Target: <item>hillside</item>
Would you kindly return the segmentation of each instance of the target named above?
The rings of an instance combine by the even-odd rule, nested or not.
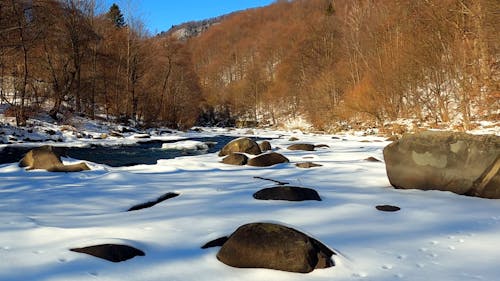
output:
[[[266,7],[251,9],[204,21],[187,23],[173,28],[167,33],[175,36],[148,36],[138,23],[125,25],[117,9],[98,16],[88,11],[87,1],[71,3],[49,0],[32,4],[33,17],[20,17],[27,4],[22,1],[10,1],[0,11],[0,26],[5,27],[0,35],[0,99],[2,104],[9,106],[8,115],[16,118],[17,125],[25,125],[28,118],[41,111],[48,112],[58,123],[76,113],[145,127],[164,126],[185,129],[195,125],[233,126],[237,123],[252,126],[292,127],[305,124],[305,129],[333,132],[355,128],[380,128],[390,133],[402,133],[397,127],[404,122],[415,128],[452,128],[456,130],[471,130],[482,120],[498,121],[500,112],[499,23],[496,14],[500,7],[500,2],[493,0],[468,1],[454,0],[417,2],[409,0],[393,2],[364,0],[358,1],[297,0],[293,1],[278,1]]]
[[[206,109],[230,113],[240,118],[254,120],[265,124],[280,125],[288,119],[303,115],[316,129],[337,130],[343,123],[370,122],[376,126],[402,118],[411,119],[417,122],[432,122],[437,126],[443,123],[469,129],[476,119],[497,119],[500,111],[498,55],[500,48],[498,40],[500,26],[494,15],[500,7],[499,1],[477,1],[472,3],[461,1],[431,1],[427,3],[416,3],[412,1],[387,2],[369,1],[298,1],[282,1],[261,9],[257,9],[229,17],[189,43],[196,71],[201,80]]]

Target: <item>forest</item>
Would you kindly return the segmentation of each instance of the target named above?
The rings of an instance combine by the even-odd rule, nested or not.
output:
[[[139,19],[129,16],[126,20],[119,6],[113,5],[101,13],[96,13],[96,0],[3,0],[0,4],[0,102],[11,105],[7,113],[15,118],[18,126],[26,125],[26,119],[43,111],[62,123],[75,114],[129,123],[146,127],[158,126],[185,129],[195,125],[218,126],[233,126],[240,120],[254,125],[279,127],[288,120],[303,118],[316,130],[335,131],[354,124],[368,124],[379,127],[396,120],[407,119],[435,124],[454,124],[467,131],[478,120],[498,120],[500,114],[500,2],[496,0],[393,0],[389,1],[363,0],[277,0],[270,6],[233,13],[197,36],[179,39],[164,32],[154,36],[148,33]]]

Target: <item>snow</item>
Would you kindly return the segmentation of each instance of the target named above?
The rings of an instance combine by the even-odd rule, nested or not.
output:
[[[273,149],[289,158],[292,162],[265,168],[223,165],[215,153],[161,160],[155,165],[141,165],[117,168],[88,162],[92,170],[78,173],[52,173],[40,170],[26,171],[15,163],[0,165],[0,280],[76,280],[336,280],[424,280],[496,280],[500,274],[498,263],[500,259],[500,201],[461,196],[447,192],[393,189],[387,180],[384,164],[365,161],[368,156],[383,160],[382,149],[389,143],[380,137],[360,134],[326,135],[254,129],[252,135],[269,138]],[[265,269],[238,269],[227,266],[216,259],[217,248],[202,250],[201,246],[207,242],[230,233],[243,224],[260,221],[280,222],[307,233],[340,253],[333,257],[337,266],[326,269],[318,269],[308,274],[291,273]],[[253,193],[274,183],[254,177],[268,178],[315,189],[324,200],[299,202],[261,201],[252,198]],[[113,263],[80,253],[70,252],[70,248],[89,246],[104,243],[128,244],[142,250],[147,254],[121,263]],[[149,133],[152,139],[181,140],[163,147],[167,149],[193,149],[203,144],[185,138],[225,134],[243,137],[248,132],[244,129],[231,130],[203,128],[202,132]],[[123,138],[91,139],[78,139],[72,133],[62,132],[65,145],[97,143],[111,145],[123,142],[137,142],[133,132]],[[126,213],[131,206],[152,200],[168,192],[175,192],[181,195],[147,209]],[[285,149],[289,144],[302,142],[329,145],[314,151],[292,151]],[[374,206],[386,204],[401,206],[400,212],[390,213],[377,211]],[[324,166],[308,169],[296,168],[294,163],[310,161]],[[83,125],[89,134],[99,135],[108,131],[97,126]],[[76,159],[64,158],[65,164],[80,162]],[[289,142],[291,136],[299,137],[299,141]]]
[[[208,150],[209,148],[207,144],[203,142],[199,141],[188,140],[184,141],[180,141],[173,143],[163,143],[162,145],[162,149],[183,150]]]

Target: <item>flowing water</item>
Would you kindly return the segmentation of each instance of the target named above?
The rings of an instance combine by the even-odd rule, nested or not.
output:
[[[166,141],[150,141],[142,142],[132,145],[105,146],[99,145],[91,145],[87,147],[72,147],[70,146],[64,147],[64,155],[68,157],[116,167],[125,166],[131,166],[141,164],[156,164],[158,159],[172,159],[181,156],[187,156],[218,152],[225,144],[236,138],[228,136],[215,136],[214,137],[192,138],[188,140],[199,141],[208,144],[208,150],[190,149],[162,149],[162,143],[173,143],[186,140]],[[0,153],[0,164],[19,162],[23,155],[34,147],[18,146],[6,146]]]

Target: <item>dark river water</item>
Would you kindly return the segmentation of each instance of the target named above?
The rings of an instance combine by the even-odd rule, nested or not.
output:
[[[131,145],[106,146],[94,145],[86,147],[64,147],[65,155],[71,158],[90,161],[96,163],[104,164],[115,167],[126,166],[131,166],[141,164],[156,164],[158,159],[170,159],[183,156],[197,155],[216,152],[222,149],[222,147],[237,137],[223,136],[213,136],[215,137],[191,138],[189,140],[199,141],[207,143],[209,148],[208,150],[192,150],[186,149],[182,150],[174,149],[162,149],[162,143],[173,143],[185,140],[167,141],[147,141]],[[17,162],[33,147],[13,146],[8,146],[0,151],[0,164]]]

